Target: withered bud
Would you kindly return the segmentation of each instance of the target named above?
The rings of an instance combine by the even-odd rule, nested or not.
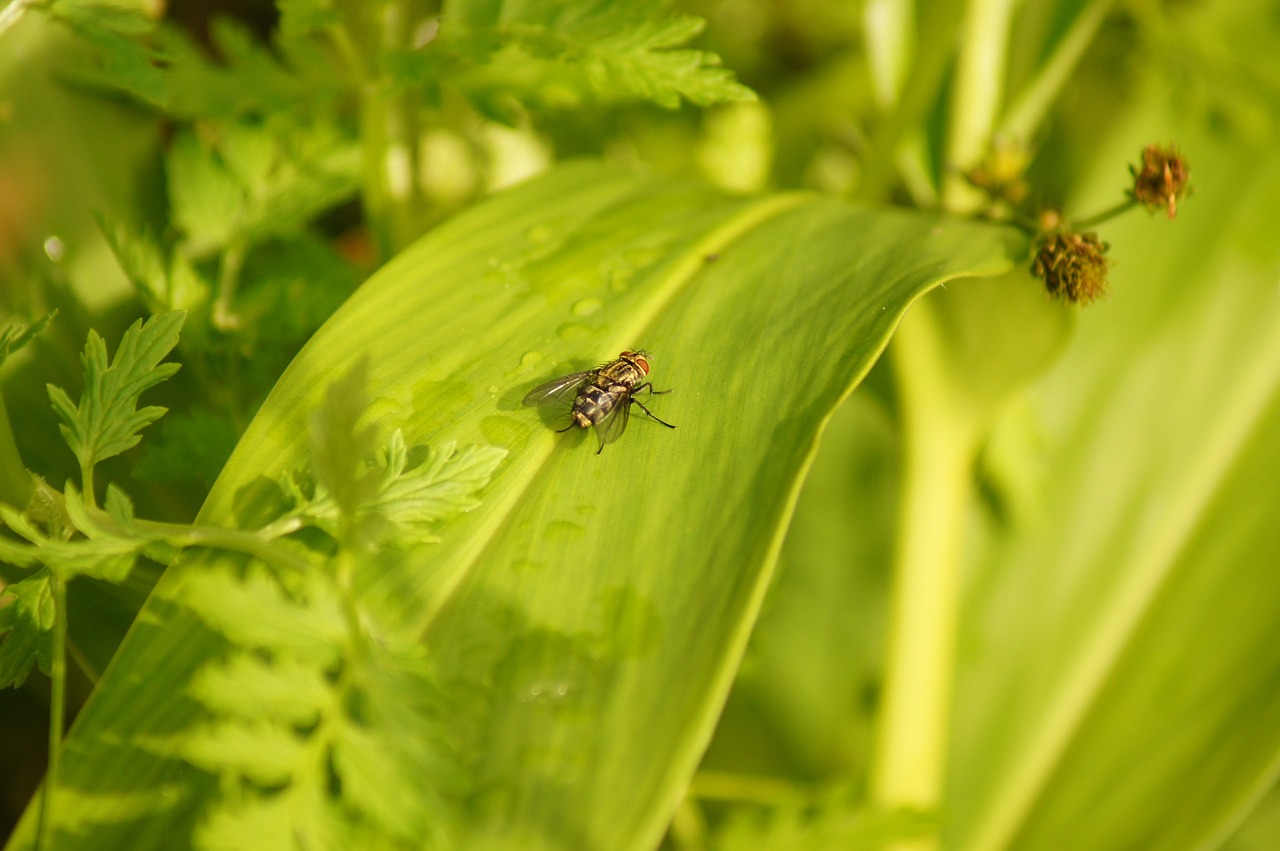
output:
[[[994,199],[1004,201],[1015,206],[1025,198],[1028,192],[1025,174],[1030,162],[1030,154],[1025,146],[1005,139],[997,138],[980,163],[962,174],[968,182]]]
[[[1163,209],[1167,211],[1169,219],[1175,218],[1178,199],[1185,196],[1189,189],[1189,165],[1173,146],[1165,148],[1153,144],[1146,147],[1142,153],[1142,165],[1141,170],[1131,165],[1130,170],[1134,180],[1133,188],[1128,195],[1151,210]]]
[[[1043,280],[1047,291],[1055,297],[1074,304],[1089,304],[1105,294],[1107,285],[1106,276],[1110,262],[1105,256],[1108,246],[1093,233],[1062,232],[1046,234],[1031,268],[1032,273]]]

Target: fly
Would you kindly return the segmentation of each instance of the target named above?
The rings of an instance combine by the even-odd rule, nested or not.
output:
[[[531,390],[523,399],[525,406],[561,406],[571,403],[569,425],[557,431],[563,432],[575,427],[585,428],[594,426],[600,445],[597,454],[608,444],[618,439],[626,429],[631,405],[635,404],[650,418],[669,428],[676,428],[652,413],[635,395],[644,390],[660,395],[671,391],[654,391],[647,377],[650,371],[649,355],[643,351],[622,351],[617,358],[594,369],[565,375]]]

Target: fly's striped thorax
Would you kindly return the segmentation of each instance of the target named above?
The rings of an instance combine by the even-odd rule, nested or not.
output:
[[[592,383],[603,388],[614,384],[622,385],[630,391],[644,382],[646,374],[636,363],[625,359],[618,359],[600,368]]]

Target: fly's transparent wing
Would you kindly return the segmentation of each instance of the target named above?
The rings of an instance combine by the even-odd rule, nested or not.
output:
[[[629,399],[618,404],[609,415],[595,424],[595,430],[602,448],[606,444],[616,441],[626,429],[629,417],[630,405]]]
[[[590,375],[590,371],[585,371],[562,376],[535,388],[527,393],[523,400],[524,406],[554,406],[561,407],[570,405],[574,400],[580,387]]]

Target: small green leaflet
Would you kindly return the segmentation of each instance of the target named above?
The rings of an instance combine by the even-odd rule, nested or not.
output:
[[[609,34],[590,44],[584,58],[588,77],[596,91],[604,95],[620,93],[633,98],[651,101],[665,108],[677,109],[682,98],[702,106],[723,102],[756,100],[755,93],[734,80],[732,71],[719,66],[719,57],[706,51],[670,48],[685,43],[702,31],[705,22],[698,18],[684,16],[665,21],[644,23],[631,30]]]
[[[700,34],[705,21],[693,16],[671,14],[666,0],[636,0],[626,3],[591,0],[568,2],[517,2],[510,0],[456,0],[447,4],[441,18],[440,51],[453,58],[453,66],[436,72],[425,54],[405,63],[405,68],[416,67],[418,75],[430,80],[442,76],[466,93],[483,110],[488,102],[512,96],[534,102],[545,100],[549,91],[555,91],[561,103],[592,97],[601,101],[646,100],[667,108],[677,108],[683,99],[700,105],[757,99],[751,90],[736,81],[714,53],[678,48]]]
[[[396,430],[373,464],[377,430],[360,422],[366,407],[367,363],[362,359],[328,388],[321,406],[312,417],[312,475],[316,486],[308,499],[294,482],[283,483],[299,507],[293,515],[318,526],[336,537],[347,527],[368,542],[374,539],[410,544],[434,540],[430,531],[436,525],[480,504],[475,494],[491,477],[507,451],[493,446],[469,446],[459,450],[453,441],[411,453],[400,430]]]
[[[32,4],[73,30],[94,48],[96,64],[78,63],[72,67],[67,76],[83,84],[119,88],[147,104],[159,107],[167,101],[167,90],[165,68],[170,57],[163,51],[152,48],[144,37],[153,31],[155,23],[139,10],[127,8],[120,4],[73,2],[69,0],[57,0],[44,6]]]
[[[178,364],[160,362],[178,343],[178,335],[186,315],[184,311],[175,311],[134,323],[124,334],[114,358],[109,365],[105,342],[91,329],[82,357],[86,386],[77,406],[60,387],[48,385],[49,397],[55,411],[63,421],[59,429],[81,463],[81,469],[90,469],[100,461],[119,454],[137,444],[140,439],[139,432],[167,411],[155,405],[137,409],[138,398],[142,392],[172,376],[179,368]]]
[[[13,323],[0,330],[0,366],[4,363],[8,356],[23,347],[46,328],[58,311],[53,311],[30,326],[26,326],[20,323]]]
[[[21,685],[36,664],[47,675],[52,671],[52,630],[56,613],[50,573],[45,569],[34,575],[4,588],[0,593],[0,600],[8,596],[14,599],[0,603],[0,634],[5,634],[0,644],[0,688]],[[13,562],[6,548],[0,548],[0,559]]]
[[[433,531],[436,526],[479,505],[476,493],[491,477],[507,452],[499,447],[470,445],[459,449],[451,441],[425,450],[425,454],[408,451],[401,430],[396,430],[378,458],[376,466],[368,469],[377,485],[357,507],[356,514],[360,519],[374,522],[382,527],[379,532],[393,543],[410,544],[436,541]],[[298,505],[294,515],[334,534],[342,511],[326,487],[318,484],[308,499],[293,482],[286,482],[286,489]]]

